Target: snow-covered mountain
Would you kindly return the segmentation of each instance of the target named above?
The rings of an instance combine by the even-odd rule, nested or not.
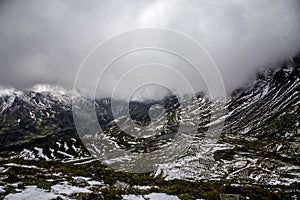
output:
[[[163,157],[157,159],[163,161],[156,170],[156,174],[161,174],[168,179],[237,179],[241,182],[247,182],[281,184],[290,184],[294,182],[300,182],[300,124],[300,111],[299,107],[300,99],[300,61],[298,56],[292,61],[285,62],[276,68],[266,70],[258,74],[257,79],[253,82],[233,92],[231,97],[226,104],[227,114],[212,119],[212,112],[218,107],[218,103],[211,101],[200,94],[188,101],[183,99],[179,101],[175,96],[169,96],[160,101],[134,102],[129,103],[130,116],[138,125],[145,126],[150,124],[149,108],[158,113],[160,108],[155,106],[159,105],[167,111],[162,115],[157,114],[158,122],[164,121],[164,124],[152,123],[147,129],[143,129],[145,135],[152,135],[146,138],[136,138],[125,133],[129,131],[137,133],[142,130],[128,125],[128,120],[124,115],[126,103],[119,100],[117,108],[117,116],[113,116],[110,99],[98,99],[94,102],[98,120],[105,133],[116,146],[127,151],[138,153],[153,152],[162,146],[171,144],[175,133],[182,130],[182,137],[190,138],[190,148],[175,162]],[[89,100],[86,96],[58,87],[39,85],[30,90],[24,91],[17,91],[13,89],[0,89],[0,151],[12,150],[21,152],[21,157],[47,159],[89,157],[91,153],[102,154],[106,151],[100,149],[92,142],[84,146],[76,132],[73,120],[72,105],[72,100],[84,102]],[[219,123],[226,118],[225,124],[220,140],[212,142],[211,153],[204,155],[200,148],[210,144],[201,144],[209,125]],[[93,138],[98,133],[94,135],[86,135],[86,138]]]
[[[266,185],[289,185],[300,182],[300,110],[299,106],[300,102],[300,61],[298,56],[292,61],[288,61],[281,64],[276,68],[266,70],[258,74],[255,81],[233,92],[231,98],[227,103],[228,116],[221,137],[217,143],[212,146],[211,153],[204,156],[200,151],[180,159],[175,162],[161,165],[159,170],[157,170],[157,174],[162,174],[168,179],[186,179],[201,180],[205,179],[212,180],[235,180],[239,183],[252,183]]]
[[[228,105],[228,110],[232,113],[230,119],[228,119],[228,132],[258,136],[260,134],[264,132],[269,139],[272,134],[276,137],[284,136],[285,132],[289,132],[291,135],[296,134],[299,129],[300,109],[299,110],[300,98],[299,100],[300,92],[300,64],[299,57],[295,57],[294,61],[290,61],[283,63],[277,68],[267,70],[258,74],[255,81],[236,91],[232,94],[232,98]]]

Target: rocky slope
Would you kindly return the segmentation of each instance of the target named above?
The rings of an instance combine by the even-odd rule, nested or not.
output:
[[[250,183],[264,185],[289,185],[300,182],[300,114],[299,103],[300,105],[300,61],[298,56],[292,61],[288,61],[283,63],[275,69],[269,69],[257,75],[257,79],[253,82],[233,92],[232,97],[227,104],[228,114],[221,137],[218,142],[213,145],[210,154],[203,154],[201,150],[192,155],[192,154],[173,163],[169,163],[161,166],[157,173],[161,173],[168,179],[182,178],[187,179],[234,180],[241,184]]]

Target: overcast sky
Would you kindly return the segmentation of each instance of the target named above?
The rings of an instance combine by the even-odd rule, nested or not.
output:
[[[88,1],[76,0],[54,0],[48,1],[30,0],[24,1],[18,0],[0,0],[0,85],[14,87],[20,89],[29,88],[36,84],[43,83],[59,85],[68,88],[72,88],[76,72],[86,56],[97,44],[114,35],[137,28],[154,27],[172,29],[183,33],[193,38],[203,45],[216,63],[222,75],[227,93],[253,78],[257,70],[295,55],[300,49],[300,0],[262,0],[258,1],[250,0],[205,0],[201,1],[195,0],[128,0],[121,1],[113,0],[92,0]],[[118,78],[114,77],[119,71],[123,64],[118,64],[111,71],[107,79],[107,85],[114,85]],[[152,54],[138,63],[146,63],[151,61],[150,57],[156,56],[157,52]],[[128,58],[123,61],[124,65],[132,62]],[[168,76],[168,72],[161,71],[163,75]],[[140,77],[150,75],[141,73]],[[194,79],[187,74],[187,79]],[[111,91],[111,86],[105,88]]]

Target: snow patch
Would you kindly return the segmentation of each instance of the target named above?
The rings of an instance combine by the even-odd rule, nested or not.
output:
[[[73,159],[74,157],[74,156],[67,153],[61,151],[57,151],[57,153],[59,153],[65,156]]]
[[[12,163],[6,163],[8,164],[4,164],[4,166],[13,167],[17,167],[28,168],[31,169],[29,168],[36,169],[40,169],[36,166],[32,165],[23,165]]]
[[[5,191],[3,186],[0,186],[0,194],[2,194],[6,192],[7,191]]]
[[[144,190],[149,190],[153,187],[149,186],[140,186],[136,185],[132,187],[135,189]]]
[[[66,142],[64,142],[64,148],[66,152],[69,148]]]
[[[74,186],[68,185],[70,184],[66,181],[65,181],[60,184],[55,185],[51,186],[52,191],[55,193],[59,194],[70,195],[76,193],[92,193],[92,191],[85,188],[82,188]]]
[[[88,184],[91,186],[104,186],[105,185],[103,181],[98,181],[90,180],[92,181],[88,181]]]
[[[151,193],[147,195],[122,195],[122,198],[125,200],[143,200],[147,199],[152,200],[162,200],[160,199],[169,200],[180,200],[177,196],[165,194],[166,193]]]
[[[27,149],[23,149],[23,151],[21,151],[19,157],[24,159],[27,160],[31,160],[36,158],[35,154],[31,151]]]
[[[42,148],[34,147],[34,149],[38,151],[38,155],[40,158],[44,158],[45,160],[49,160],[48,155],[47,157],[44,153],[43,155],[43,149]]]
[[[59,149],[61,147],[61,143],[57,142],[56,143],[58,146]]]
[[[8,200],[21,200],[25,199],[36,200],[45,200],[57,198],[57,197],[58,196],[53,193],[44,191],[44,190],[37,188],[37,186],[26,186],[26,189],[19,193],[14,194],[10,194],[4,197],[6,198],[3,199]]]

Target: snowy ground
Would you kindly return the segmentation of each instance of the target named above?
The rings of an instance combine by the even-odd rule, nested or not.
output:
[[[56,185],[52,186],[52,190],[50,191],[46,191],[41,189],[36,186],[26,186],[26,189],[18,193],[12,194],[5,196],[4,200],[37,200],[49,200],[54,199],[59,197],[63,199],[68,199],[65,195],[70,195],[74,193],[89,193],[93,192],[85,188],[81,188],[73,186],[71,186],[66,182],[63,183],[58,185]],[[121,195],[124,200],[161,200],[161,199],[168,200],[178,200],[180,199],[176,196],[172,195],[168,195],[164,193],[151,193],[147,195]]]
[[[24,190],[22,190],[19,192],[14,194],[10,194],[4,197],[5,200],[33,200],[48,200],[53,199],[59,197],[65,199],[66,199],[66,196],[69,196],[75,193],[91,193],[92,191],[86,188],[83,188],[70,185],[67,181],[52,186],[50,191],[48,191],[38,188],[34,185],[30,186],[26,186]]]
[[[151,193],[147,195],[122,195],[123,199],[126,200],[147,200],[145,199],[154,200],[181,200],[176,196],[172,195],[168,195],[164,193]]]

